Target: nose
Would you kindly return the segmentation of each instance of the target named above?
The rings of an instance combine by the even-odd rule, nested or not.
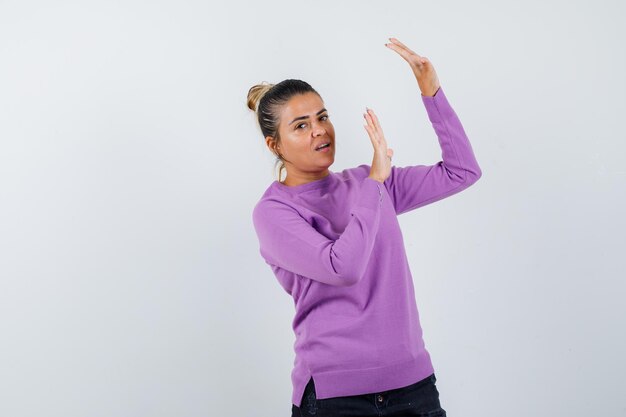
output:
[[[313,132],[314,137],[323,135],[326,133],[325,128],[321,125],[314,125]]]

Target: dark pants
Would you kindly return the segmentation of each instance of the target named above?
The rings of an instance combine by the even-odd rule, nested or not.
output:
[[[439,400],[439,393],[435,384],[436,378],[434,373],[424,379],[408,386],[386,391],[350,396],[343,396],[317,400],[313,378],[310,379],[303,394],[301,406],[292,405],[292,417],[337,417],[352,416],[356,417],[381,416],[397,417],[406,416],[437,417],[446,417],[446,412],[441,406]]]

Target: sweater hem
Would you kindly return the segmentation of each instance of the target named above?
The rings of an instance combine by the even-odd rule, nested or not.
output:
[[[322,399],[341,396],[348,396],[382,392],[403,387],[412,384],[429,376],[435,372],[428,352],[425,349],[421,355],[413,359],[381,367],[361,369],[341,370],[322,372],[312,372],[317,398]]]

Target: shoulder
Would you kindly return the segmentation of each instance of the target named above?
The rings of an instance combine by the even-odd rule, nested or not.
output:
[[[276,185],[277,181],[273,181],[263,192],[258,199],[256,203],[253,208],[253,212],[273,205],[277,203],[281,203],[288,204],[288,202],[285,195],[279,191]]]
[[[279,194],[269,193],[265,193],[254,206],[252,212],[252,218],[255,225],[262,223],[272,222],[273,220],[277,221],[295,215],[300,216],[297,208],[291,201],[287,200]]]
[[[346,179],[354,179],[361,180],[369,176],[371,170],[371,166],[367,164],[361,164],[355,167],[345,169],[339,174]]]
[[[362,178],[366,177],[370,174],[371,166],[367,164],[361,164],[355,167],[346,169],[341,172],[344,173],[348,175],[355,176]]]

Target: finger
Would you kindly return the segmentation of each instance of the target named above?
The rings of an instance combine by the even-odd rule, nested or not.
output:
[[[372,119],[371,115],[370,114],[366,112],[365,117],[376,138],[377,142],[380,142],[380,135],[377,127]]]
[[[367,125],[363,125],[366,130],[368,134],[368,136],[372,142],[373,144],[372,135],[370,129]]]
[[[428,62],[427,58],[420,55],[413,51],[401,42],[395,38],[388,38],[393,42],[385,45],[398,52],[409,64],[416,64],[419,70],[423,70],[424,65]]]
[[[368,123],[363,127],[365,128],[372,143],[375,147],[377,145],[377,141],[376,136],[373,130],[373,127]]]
[[[368,111],[376,127],[381,133],[382,135],[382,128],[376,115],[372,109],[368,109]]]
[[[380,142],[386,144],[386,140],[384,136],[384,133],[378,119],[376,115],[372,109],[368,109],[369,114],[374,126],[376,129],[378,136]]]
[[[389,43],[385,45],[396,52],[404,59],[408,62],[410,62],[410,53],[404,50],[399,46],[393,43]]]
[[[380,149],[380,144],[378,143],[374,133],[370,125],[369,127],[364,125],[368,133],[368,135],[370,139],[370,141],[375,152],[378,152],[379,147]]]
[[[417,55],[419,58],[419,55],[413,51],[401,42],[396,38],[389,38],[390,41],[406,51],[411,54]]]
[[[420,56],[411,52],[407,51],[403,49],[399,46],[392,43],[388,44],[386,44],[389,48],[394,50],[408,63],[412,65],[414,64],[414,61],[417,61],[417,65],[421,68],[421,64],[422,64]]]

